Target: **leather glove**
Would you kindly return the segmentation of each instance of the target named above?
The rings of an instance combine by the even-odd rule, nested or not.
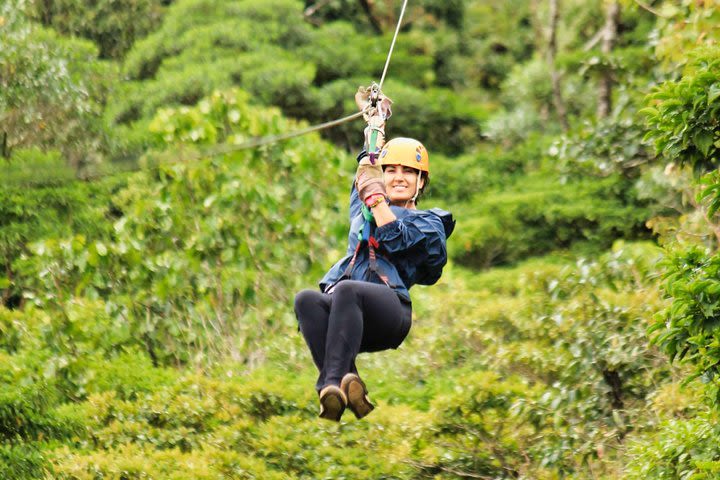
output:
[[[378,164],[373,165],[368,163],[361,163],[357,169],[356,178],[356,186],[360,200],[365,203],[370,196],[378,194],[386,195],[385,185],[384,184],[382,167]]]

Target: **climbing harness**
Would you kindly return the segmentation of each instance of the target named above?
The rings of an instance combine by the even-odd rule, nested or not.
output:
[[[363,204],[362,212],[365,220],[358,234],[358,242],[351,260],[338,281],[326,290],[331,292],[335,285],[341,281],[346,280],[351,278],[352,271],[356,263],[358,255],[364,245],[367,244],[368,248],[368,254],[370,266],[370,270],[378,276],[386,286],[393,288],[396,286],[391,284],[388,276],[383,274],[378,266],[376,250],[380,245],[372,233],[373,227],[373,215],[367,207]]]

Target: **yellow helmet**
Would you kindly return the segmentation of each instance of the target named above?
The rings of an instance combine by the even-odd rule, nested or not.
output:
[[[398,165],[407,166],[425,172],[429,177],[429,158],[428,153],[424,146],[419,141],[409,138],[399,137],[393,139],[386,143],[380,153],[379,157],[381,166],[390,165]]]

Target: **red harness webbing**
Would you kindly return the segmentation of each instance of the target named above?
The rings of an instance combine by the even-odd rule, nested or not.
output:
[[[387,276],[381,273],[377,263],[377,258],[375,249],[379,248],[379,244],[373,236],[369,236],[367,243],[369,252],[370,269],[382,280],[385,285],[392,288],[392,287]],[[363,240],[359,240],[353,256],[350,262],[343,273],[339,281],[351,278],[351,274],[357,259],[358,254],[362,246],[366,242]]]

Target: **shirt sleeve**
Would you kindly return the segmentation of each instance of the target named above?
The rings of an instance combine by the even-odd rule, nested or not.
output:
[[[394,221],[377,228],[375,235],[382,248],[391,255],[403,255],[410,258],[416,262],[418,276],[415,283],[426,284],[433,284],[439,279],[443,268],[447,261],[446,237],[444,227],[440,218],[433,214],[424,215],[410,215]]]

